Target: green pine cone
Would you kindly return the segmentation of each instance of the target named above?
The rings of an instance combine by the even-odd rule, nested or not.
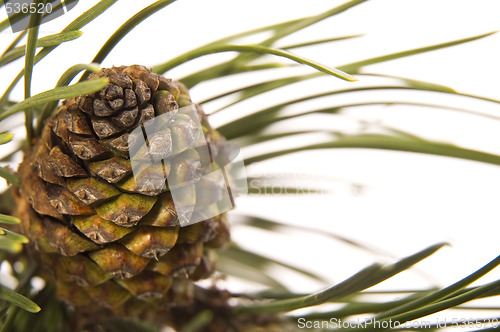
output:
[[[200,108],[192,103],[187,90],[182,84],[152,73],[146,67],[135,65],[104,69],[89,78],[107,77],[110,83],[107,87],[96,93],[65,100],[57,112],[46,122],[42,135],[27,153],[19,169],[22,184],[18,196],[18,214],[21,218],[23,231],[31,240],[34,254],[57,285],[57,293],[60,298],[95,319],[97,314],[132,315],[151,314],[151,305],[159,312],[192,304],[194,288],[192,281],[209,277],[214,268],[214,255],[212,251],[228,242],[229,230],[224,214],[182,228],[165,176],[181,181],[196,168],[196,149],[190,149],[192,120],[189,116],[177,113],[178,109],[189,106],[196,110],[207,144],[224,140],[207,122],[207,118]],[[167,153],[174,156],[160,166],[133,170],[129,153],[129,138],[133,130],[159,115],[168,115],[168,137],[148,137],[149,153],[161,155]],[[192,203],[212,204],[210,197],[202,197],[193,192],[185,200]],[[137,155],[145,148],[139,147]]]

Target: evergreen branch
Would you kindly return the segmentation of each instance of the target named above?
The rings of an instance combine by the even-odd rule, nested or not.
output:
[[[11,141],[14,136],[13,134],[7,133],[0,133],[0,145],[5,144]]]
[[[36,46],[37,48],[42,47],[48,47],[57,46],[65,42],[77,39],[84,33],[80,31],[68,31],[48,36],[38,39]],[[8,64],[25,55],[26,46],[24,45],[9,50],[0,57],[0,67]]]
[[[333,299],[340,298],[364,289],[358,285],[362,284],[365,285],[367,281],[372,279],[372,276],[383,268],[381,264],[373,264],[338,284],[317,293],[297,298],[255,303],[249,305],[239,306],[235,308],[235,313],[240,314],[253,313],[251,314],[262,313],[266,313],[285,312],[316,305],[324,303]],[[367,284],[368,288],[373,284]]]
[[[356,78],[346,73],[335,68],[325,66],[283,50],[270,48],[259,45],[216,45],[203,49],[199,49],[186,53],[163,64],[154,67],[153,71],[163,73],[183,63],[205,55],[224,52],[244,52],[268,54],[284,57],[295,62],[309,66],[326,74],[334,76],[344,80],[353,82],[358,80]]]
[[[335,37],[327,38],[316,40],[307,41],[299,43],[282,46],[280,48],[288,50],[290,49],[306,47],[311,46],[315,46],[319,44],[321,44],[350,39],[357,38],[365,35],[361,34],[356,34],[354,35],[350,35]]]
[[[37,46],[38,38],[39,27],[41,19],[41,13],[37,12],[31,15],[29,25],[30,27],[27,36],[27,41],[25,53],[24,83],[24,98],[25,100],[31,97],[31,86],[32,76],[34,64],[35,54]],[[33,135],[33,111],[28,109],[24,111],[25,115],[26,139],[30,143]],[[44,0],[42,0],[34,0],[33,2],[36,6]]]
[[[390,135],[376,134],[359,134],[357,135],[347,135],[339,136],[331,141],[293,148],[285,149],[280,151],[267,153],[245,159],[245,163],[249,165],[256,162],[296,152],[308,150],[338,148],[366,148],[412,152],[451,157],[482,162],[500,166],[500,156],[484,152],[464,148],[450,144],[420,139],[412,139],[408,137],[399,137]]]
[[[107,9],[114,4],[118,0],[100,0],[97,4],[87,11],[85,12],[72,22],[68,26],[62,30],[62,32],[75,31],[79,30],[100,15]],[[0,99],[0,113],[4,110],[7,103],[10,95],[12,91],[24,74],[24,70],[23,68],[7,88],[4,93]],[[55,49],[58,45],[46,47],[39,51],[35,57],[34,64],[38,63],[41,60]]]
[[[0,286],[0,299],[1,299],[32,313],[37,313],[42,309],[38,305],[26,297],[1,285]]]
[[[4,112],[0,114],[0,121],[15,113],[42,105],[55,100],[65,99],[81,95],[89,94],[97,91],[105,87],[109,82],[107,78],[98,78],[100,79],[91,80],[75,84],[71,86],[65,86],[59,87],[46,91],[24,100],[11,107]]]
[[[416,309],[423,306],[440,300],[448,296],[453,297],[453,294],[487,274],[500,265],[500,256],[499,256],[493,260],[482,268],[458,282],[447,287],[427,295],[407,304],[379,314],[374,318],[380,320],[388,317],[393,316]]]
[[[101,63],[111,51],[119,42],[123,38],[138,25],[143,21],[158,11],[174,2],[176,0],[158,0],[158,1],[140,11],[133,16],[115,31],[112,35],[105,43],[97,53],[92,61],[94,63]],[[85,80],[88,74],[83,74],[81,81]]]
[[[0,177],[4,178],[8,183],[16,185],[19,184],[19,178],[9,170],[7,168],[3,167],[0,166]]]
[[[371,287],[396,275],[424,259],[430,256],[443,247],[446,243],[440,243],[429,247],[415,254],[402,259],[395,263],[387,266],[383,266],[379,264],[372,265],[364,269],[340,283],[317,293],[297,298],[260,302],[235,307],[235,314],[246,313],[261,313],[284,312],[316,305],[354,294]]]
[[[80,72],[85,71],[94,73],[99,71],[99,67],[98,64],[78,64],[70,67],[62,74],[55,87],[60,87],[67,86]],[[38,135],[41,133],[43,125],[45,120],[50,116],[57,106],[59,99],[47,103],[44,107],[40,114],[36,128],[36,132]]]
[[[375,64],[419,54],[449,47],[473,41],[487,37],[497,33],[496,31],[488,33],[479,35],[467,38],[461,39],[439,44],[394,53],[382,56],[372,58],[355,62],[348,64],[342,65],[337,68],[347,71],[354,73],[358,73],[361,68],[366,66]]]
[[[500,288],[500,280],[498,280],[473,289],[463,294],[435,303],[412,310],[403,312],[403,313],[391,316],[378,321],[378,326],[387,326],[383,323],[392,321],[392,322],[397,325],[436,313],[444,310],[458,306],[462,304],[478,298],[489,292]],[[361,331],[365,330],[374,324],[370,322],[361,328],[347,329],[350,331]],[[386,330],[381,328],[372,328],[373,331]]]

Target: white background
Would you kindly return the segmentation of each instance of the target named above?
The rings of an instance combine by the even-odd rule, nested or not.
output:
[[[308,198],[294,195],[278,198],[250,196],[239,201],[239,211],[274,217],[281,221],[323,229],[371,245],[392,255],[375,255],[320,237],[308,238],[301,232],[272,235],[245,228],[235,228],[233,237],[254,250],[276,256],[318,272],[333,281],[339,281],[376,260],[385,260],[410,254],[440,241],[447,241],[453,244],[421,264],[415,273],[405,274],[384,288],[416,288],[427,285],[446,285],[472,272],[498,255],[500,247],[498,236],[499,225],[500,167],[454,159],[385,151],[345,149],[331,152],[319,151],[289,157],[250,169],[249,173],[287,178],[289,172],[307,175],[323,174],[332,180],[326,184],[331,194]],[[297,49],[296,53],[325,64],[335,66],[370,57],[477,35],[499,29],[500,2],[496,0],[372,0],[283,41],[282,44],[312,39],[363,33],[363,37],[335,43],[322,48]],[[343,1],[275,1],[183,0],[175,3],[153,16],[128,35],[104,61],[103,66],[135,64],[156,65],[201,44],[244,30],[321,12]],[[481,40],[447,49],[367,67],[365,71],[409,77],[446,85],[458,91],[500,100],[500,33]],[[478,116],[410,107],[349,108],[333,125],[348,126],[360,119],[377,121],[427,137],[500,154],[500,122]],[[95,21],[82,29],[84,35],[78,40],[61,46],[37,66],[34,72],[33,94],[52,88],[66,68],[76,63],[88,63],[108,37],[123,21],[152,1],[122,0]],[[500,112],[499,104],[425,94],[397,96],[432,102],[450,102],[470,110],[491,114]],[[77,9],[50,23],[41,26],[40,35],[56,34],[82,11],[98,1],[80,1]],[[358,83],[349,83],[333,78],[313,81],[305,89],[322,90],[331,87],[349,87],[371,83],[370,78],[361,75]],[[201,85],[192,90],[193,100],[200,99],[235,83],[222,80],[215,86]],[[0,91],[5,88],[22,67],[22,61],[0,69]],[[282,277],[294,291],[315,291],[318,285],[290,275]],[[200,60],[166,74],[176,78],[224,55]],[[14,37],[8,30],[0,33],[0,48],[5,48]],[[372,100],[394,96],[371,94],[364,96]],[[267,104],[269,99],[261,98],[247,102]],[[17,88],[13,96],[22,99],[22,88]],[[500,276],[497,271],[483,280],[492,280]],[[304,93],[302,86],[297,93]]]

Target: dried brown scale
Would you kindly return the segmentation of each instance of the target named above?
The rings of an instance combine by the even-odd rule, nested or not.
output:
[[[34,146],[26,152],[24,160],[19,169],[21,184],[17,197],[18,215],[22,220],[23,231],[31,240],[32,253],[40,262],[49,279],[56,281],[58,297],[75,307],[75,313],[81,313],[77,327],[82,328],[92,322],[86,322],[84,317],[92,317],[93,321],[109,319],[110,315],[144,316],[158,323],[174,324],[171,310],[189,307],[196,301],[193,281],[209,277],[214,270],[215,256],[213,249],[221,247],[229,241],[229,229],[225,216],[221,215],[187,227],[179,227],[176,210],[167,187],[158,182],[167,174],[179,181],[199,173],[201,165],[196,164],[196,151],[188,148],[197,138],[193,134],[194,122],[186,115],[177,114],[178,108],[193,105],[187,90],[182,84],[152,73],[145,67],[135,65],[103,69],[89,78],[108,77],[110,84],[99,92],[66,100],[46,124]],[[128,147],[129,132],[157,116],[166,114],[169,131],[150,138],[151,151],[157,158],[166,158],[173,154],[181,155],[157,168],[149,167],[140,170],[137,178],[133,178]],[[207,141],[223,141],[222,137],[210,127],[205,114],[196,107]],[[141,174],[151,180],[145,184],[140,182]],[[185,198],[191,203],[197,200],[195,192],[193,197]]]

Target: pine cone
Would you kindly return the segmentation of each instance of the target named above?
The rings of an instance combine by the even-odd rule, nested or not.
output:
[[[196,121],[188,114],[179,112],[183,107],[192,110],[201,123],[203,142],[213,144],[223,141],[222,137],[210,127],[202,110],[192,103],[187,90],[182,84],[152,73],[146,67],[136,65],[104,69],[89,78],[108,77],[109,83],[107,87],[96,93],[65,100],[55,114],[47,120],[41,136],[27,153],[19,169],[21,184],[18,200],[18,214],[21,218],[23,231],[30,239],[36,255],[57,286],[57,296],[96,319],[94,313],[122,315],[135,315],[148,313],[153,305],[158,312],[193,304],[194,280],[209,277],[215,267],[213,249],[221,247],[229,240],[229,230],[224,213],[181,228],[196,211],[193,206],[210,207],[214,205],[211,195],[201,195],[189,185],[177,190],[187,210],[179,211],[173,200],[173,184],[191,181],[193,172],[199,172],[201,148],[194,147]],[[163,130],[158,133],[148,133],[146,142],[130,138],[134,133],[141,132],[150,120],[164,114]],[[164,161],[153,165],[147,161],[153,155]],[[207,181],[214,193],[222,188]],[[134,162],[142,157],[146,158],[146,163]]]

